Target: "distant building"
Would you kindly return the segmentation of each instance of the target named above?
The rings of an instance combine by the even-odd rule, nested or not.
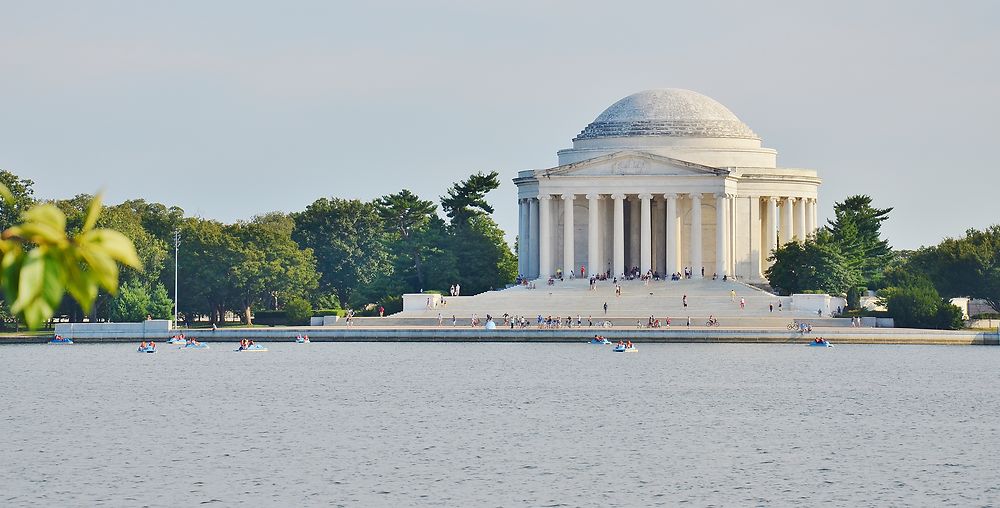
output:
[[[558,167],[521,171],[514,180],[518,188],[519,212],[519,272],[529,278],[548,277],[558,270],[579,272],[582,265],[588,273],[611,271],[616,276],[631,267],[663,273],[681,272],[687,266],[697,275],[730,275],[746,281],[763,281],[769,252],[787,241],[806,238],[818,228],[817,195],[821,181],[814,170],[777,167],[777,151],[761,146],[761,139],[721,103],[695,92],[681,89],[657,89],[636,93],[614,103],[573,139],[573,147],[558,151]]]

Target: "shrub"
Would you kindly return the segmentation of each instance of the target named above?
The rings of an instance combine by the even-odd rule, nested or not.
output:
[[[298,297],[292,297],[285,303],[284,307],[286,322],[292,325],[308,325],[313,314],[311,305],[305,299]]]
[[[894,318],[896,326],[916,328],[957,329],[962,327],[962,313],[960,309],[941,297],[933,286],[925,281],[919,281],[909,286],[894,288],[887,288],[887,295],[886,304],[889,315]]]
[[[258,325],[277,326],[287,325],[287,317],[285,311],[262,310],[262,311],[254,311],[254,323]]]

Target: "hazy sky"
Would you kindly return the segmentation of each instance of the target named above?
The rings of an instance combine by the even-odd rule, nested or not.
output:
[[[230,221],[272,210],[296,211],[322,196],[370,198],[407,188],[435,202],[450,184],[477,170],[500,170],[504,186],[490,195],[499,223],[513,235],[517,228],[514,176],[518,170],[555,166],[556,153],[607,106],[632,92],[655,87],[690,88],[723,102],[779,153],[779,165],[817,169],[824,182],[820,191],[820,216],[829,217],[834,202],[851,194],[869,193],[878,205],[896,207],[885,229],[894,247],[911,248],[1000,221],[1000,166],[996,152],[1000,129],[1000,2],[763,2],[409,1],[391,2],[273,1],[65,2],[0,1],[0,167],[35,180],[39,197],[63,197],[103,189],[112,203],[134,196],[181,206],[190,214]]]

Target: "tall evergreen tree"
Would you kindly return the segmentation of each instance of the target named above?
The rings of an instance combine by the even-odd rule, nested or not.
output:
[[[835,204],[835,218],[829,221],[827,228],[832,234],[833,238],[840,246],[840,251],[846,258],[850,266],[859,270],[863,284],[877,286],[882,273],[893,257],[892,250],[887,241],[881,237],[881,225],[887,220],[892,208],[873,208],[871,197],[866,195],[855,195]]]
[[[486,195],[500,186],[497,171],[486,174],[479,172],[453,185],[441,199],[442,207],[450,219],[449,229],[450,249],[455,259],[459,282],[463,288],[463,294],[475,294],[489,289],[502,287],[517,277],[517,260],[504,238],[503,232],[489,215],[494,211],[486,200]]]
[[[424,261],[426,257],[438,255],[440,250],[440,244],[436,244],[428,238],[427,231],[437,207],[433,202],[421,199],[410,191],[405,189],[397,193],[383,196],[375,201],[375,206],[386,230],[387,242],[394,259],[394,268],[392,277],[405,283],[407,287],[401,292],[412,292],[429,287],[424,271]]]

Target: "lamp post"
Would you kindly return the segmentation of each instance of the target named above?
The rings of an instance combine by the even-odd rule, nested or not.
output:
[[[178,301],[179,303],[178,294],[178,256],[180,241],[180,231],[176,229],[173,236],[175,249],[174,292],[174,327],[179,329],[178,320]]]

